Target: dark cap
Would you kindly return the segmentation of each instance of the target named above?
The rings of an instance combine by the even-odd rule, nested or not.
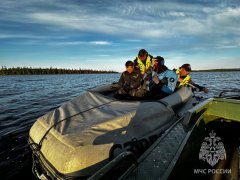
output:
[[[191,67],[190,64],[184,64],[180,67],[183,68],[187,71],[190,72],[191,71]]]
[[[142,50],[139,50],[138,56],[141,57],[142,57],[147,54],[149,53],[144,49],[140,49]]]

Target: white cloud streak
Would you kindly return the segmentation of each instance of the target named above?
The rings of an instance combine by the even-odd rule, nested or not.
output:
[[[148,2],[127,1],[123,2],[114,1],[101,11],[96,9],[101,5],[101,2],[83,3],[83,5],[79,4],[68,4],[60,2],[49,5],[53,8],[47,9],[42,8],[37,8],[38,1],[33,1],[31,2],[22,0],[21,3],[11,2],[13,3],[2,2],[0,3],[4,8],[4,12],[12,9],[11,13],[2,13],[0,19],[20,23],[32,23],[37,25],[41,25],[45,24],[50,30],[50,28],[59,30],[60,29],[68,31],[75,30],[86,32],[101,33],[127,37],[144,38],[156,38],[176,36],[187,35],[195,35],[204,36],[207,34],[225,33],[230,31],[233,34],[239,35],[240,33],[238,26],[240,19],[240,7],[233,8],[229,7],[224,8],[214,7],[205,7],[204,4],[189,4],[185,3],[152,1]],[[18,9],[23,6],[29,7],[27,9],[14,11],[14,9]],[[48,2],[41,1],[43,4]]]
[[[89,42],[90,44],[97,45],[110,45],[111,43],[112,42],[104,41],[93,41]]]
[[[51,13],[49,12],[38,12],[29,14],[28,18],[37,23],[42,24],[47,24],[51,26],[56,26],[60,28],[72,30],[77,30],[85,32],[101,33],[114,35],[121,36],[149,38],[155,38],[175,36],[188,35],[196,35],[203,36],[211,34],[215,36],[217,32],[221,34],[229,32],[234,35],[234,34],[239,35],[240,33],[238,26],[240,18],[240,8],[227,8],[220,11],[213,8],[211,13],[207,14],[203,12],[198,12],[202,15],[196,15],[196,17],[188,16],[184,13],[171,10],[171,11],[165,14],[166,17],[161,19],[161,15],[157,16],[152,12],[148,12],[154,17],[145,17],[140,20],[130,16],[119,16],[118,18],[116,14],[106,14],[98,15],[94,14],[88,15],[81,13],[81,10],[67,14],[56,12]],[[170,20],[168,19],[173,17],[171,16],[177,17]],[[203,18],[199,18],[198,16],[204,16]],[[143,13],[147,13],[146,9]],[[144,7],[139,7],[140,9]],[[128,9],[126,6],[126,10]]]

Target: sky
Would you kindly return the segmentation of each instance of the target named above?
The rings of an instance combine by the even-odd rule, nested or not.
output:
[[[38,67],[47,68],[51,67],[73,69],[87,69],[110,70],[121,72],[125,70],[124,64],[128,60],[134,60],[140,49],[144,48],[153,56],[161,56],[165,58],[165,63],[170,69],[177,68],[185,63],[190,63],[193,70],[208,69],[235,68],[240,68],[240,0],[234,0],[148,0],[37,0],[0,0],[0,66],[15,67]]]

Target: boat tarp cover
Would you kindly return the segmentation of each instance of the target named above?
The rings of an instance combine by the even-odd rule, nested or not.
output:
[[[30,130],[30,137],[34,143],[39,143],[42,139],[41,153],[47,161],[49,163],[59,172],[63,174],[76,173],[86,175],[100,168],[95,165],[101,165],[108,161],[110,148],[115,144],[121,144],[130,141],[134,138],[140,139],[155,134],[167,129],[168,125],[173,123],[176,119],[175,115],[173,110],[160,101],[151,101],[147,102],[135,101],[122,101],[115,99],[111,99],[95,92],[87,91],[87,92],[64,104],[57,109],[46,114],[38,119]],[[92,166],[94,167],[90,171],[88,169]],[[48,132],[47,132],[50,128],[52,129]]]

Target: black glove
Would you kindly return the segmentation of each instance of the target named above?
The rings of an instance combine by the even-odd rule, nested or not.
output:
[[[165,78],[161,79],[161,84],[166,85],[168,84],[168,78],[167,77],[163,77]]]
[[[123,89],[127,91],[131,90],[130,89],[130,85],[127,83],[126,82],[123,86]]]

